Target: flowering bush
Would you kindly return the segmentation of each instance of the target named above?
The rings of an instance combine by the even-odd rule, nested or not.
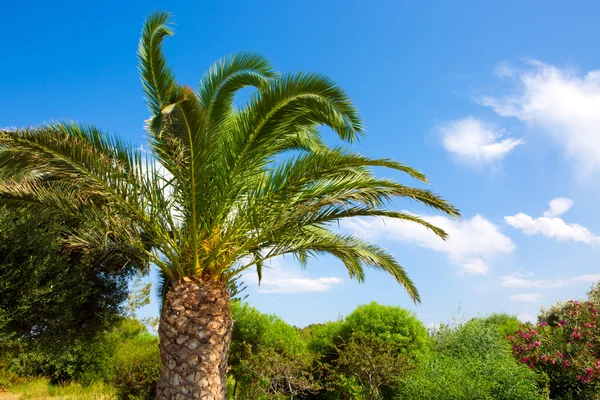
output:
[[[554,314],[550,320],[541,320],[536,326],[529,324],[523,325],[508,337],[517,360],[547,375],[549,379],[550,391],[552,398],[570,398],[575,395],[579,398],[589,392],[595,392],[600,385],[600,320],[599,309],[595,302],[587,301],[570,301],[560,306],[560,314]]]

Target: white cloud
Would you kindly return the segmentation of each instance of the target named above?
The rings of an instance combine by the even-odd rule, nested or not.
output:
[[[275,259],[263,268],[263,277],[257,289],[258,293],[285,293],[289,294],[294,293],[325,292],[342,283],[343,279],[339,277],[328,277],[312,278],[308,277],[304,271],[286,265],[278,259]],[[245,283],[253,285],[258,285],[258,279],[255,270],[244,272],[242,279]]]
[[[516,246],[508,237],[501,233],[498,227],[480,215],[477,215],[470,219],[455,220],[441,216],[421,216],[427,221],[445,230],[449,237],[445,242],[423,226],[413,223],[392,219],[372,219],[360,218],[344,221],[341,226],[369,240],[385,237],[391,240],[410,243],[446,254],[451,262],[460,266],[459,274],[470,275],[485,275],[489,270],[488,261],[498,254],[511,253]]]
[[[572,206],[574,202],[570,199],[562,197],[553,199],[549,203],[549,209],[543,213],[543,217],[556,217],[561,215],[568,211]]]
[[[489,267],[484,260],[480,258],[476,258],[462,264],[461,268],[458,272],[459,275],[486,275],[489,271]]]
[[[534,323],[536,322],[536,318],[530,314],[525,312],[524,312],[517,314],[517,317],[520,321],[525,322],[529,322]]]
[[[600,274],[585,274],[581,275],[562,279],[546,280],[525,279],[519,275],[502,276],[500,286],[515,288],[534,288],[545,289],[558,288],[581,283],[593,283],[600,280]]]
[[[539,293],[521,293],[523,294],[518,294],[514,295],[509,298],[511,301],[524,302],[539,302],[545,297]]]
[[[515,117],[546,134],[564,150],[567,158],[575,163],[578,172],[587,177],[600,168],[600,70],[595,70],[582,74],[532,60],[528,64],[529,68],[525,71],[517,71],[512,69],[510,74],[500,73],[500,75],[510,77],[514,75],[517,82],[517,90],[513,95],[504,97],[486,96],[479,99],[482,104],[491,107],[500,115],[506,117]],[[500,66],[499,71],[510,71]]]
[[[481,121],[472,117],[468,117],[463,119],[448,122],[440,127],[439,129],[443,136],[443,145],[445,149],[462,160],[482,164],[500,160],[506,156],[509,152],[519,145],[523,143],[522,139],[502,138],[504,132],[495,130]]]
[[[563,220],[555,216],[561,215],[570,209],[573,204],[572,200],[565,198],[556,198],[549,202],[549,209],[543,213],[544,217],[534,218],[522,212],[512,216],[505,216],[504,219],[509,225],[523,232],[528,235],[533,235],[540,234],[544,236],[557,239],[559,241],[576,241],[589,244],[596,243],[600,243],[600,238],[592,233],[586,228],[578,224],[568,224]]]
[[[516,71],[515,70],[508,62],[504,61],[505,62],[500,62],[496,67],[494,73],[498,76],[502,78],[515,76],[514,75]]]
[[[261,280],[261,288],[257,290],[260,293],[295,293],[318,292],[322,292],[329,291],[333,286],[341,284],[343,280],[338,277],[326,277],[313,279],[309,278],[281,278],[268,278]]]

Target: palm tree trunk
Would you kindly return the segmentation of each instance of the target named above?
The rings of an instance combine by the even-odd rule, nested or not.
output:
[[[156,395],[156,400],[182,400],[187,399],[226,400],[226,369],[233,324],[229,296],[225,288],[189,278],[180,278],[171,287],[164,300],[159,329],[161,364],[161,372]]]

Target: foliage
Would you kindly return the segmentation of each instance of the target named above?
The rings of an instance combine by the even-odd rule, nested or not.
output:
[[[400,379],[406,370],[411,368],[414,358],[427,353],[428,345],[427,331],[421,322],[411,313],[399,307],[387,306],[372,303],[358,307],[344,319],[323,324],[316,324],[303,329],[302,334],[316,359],[313,369],[314,373],[323,383],[323,387],[316,398],[338,398],[332,393],[341,393],[358,398],[376,398],[387,394],[389,387]]]
[[[132,287],[130,291],[123,314],[128,317],[133,318],[137,318],[135,312],[137,310],[146,305],[150,304],[151,298],[150,299],[151,294],[152,284],[153,283],[149,282],[144,283],[141,278],[143,277],[139,274],[138,274],[133,282]]]
[[[307,350],[306,344],[302,339],[300,333],[296,328],[289,325],[275,315],[268,315],[260,312],[246,303],[234,302],[232,305],[232,311],[234,322],[234,326],[230,356],[230,364],[232,367],[247,354],[269,348],[279,352],[298,353],[305,353]]]
[[[112,374],[113,376],[112,382],[115,387],[119,399],[130,400],[153,400],[155,396],[157,383],[159,378],[160,370],[160,356],[158,346],[158,338],[149,334],[145,331],[137,334],[133,337],[127,338],[120,343],[112,360],[113,370]]]
[[[33,214],[25,210],[10,210],[0,207],[0,306],[0,341],[15,340],[35,340],[38,351],[42,346],[52,354],[64,352],[72,340],[83,343],[87,339],[93,340],[96,335],[111,326],[117,321],[122,310],[121,305],[127,297],[128,291],[127,283],[136,268],[143,269],[143,260],[134,258],[126,249],[109,249],[105,251],[87,254],[66,251],[62,244],[62,240],[70,229],[78,226],[76,221],[53,214],[41,212]]]
[[[411,312],[400,307],[388,306],[378,304],[374,302],[369,304],[359,306],[349,315],[344,320],[340,334],[340,336],[343,340],[348,341],[355,337],[359,340],[370,335],[374,335],[380,340],[389,342],[398,348],[398,351],[406,353],[410,355],[418,355],[427,352],[428,346],[428,338],[427,331],[422,322]]]
[[[540,400],[544,398],[538,391],[536,374],[526,367],[515,362],[511,355],[508,343],[499,336],[495,328],[481,321],[475,320],[453,327],[443,326],[433,333],[433,347],[428,356],[418,361],[416,370],[409,375],[404,382],[396,386],[395,399],[426,400]]]
[[[66,347],[59,353],[51,354],[47,349],[28,347],[7,363],[4,369],[0,370],[0,384],[3,377],[10,384],[22,382],[24,377],[41,376],[48,377],[52,386],[60,386],[74,381],[81,385],[86,386],[99,382],[113,385],[118,389],[118,393],[123,393],[122,398],[135,398],[146,393],[152,393],[156,385],[160,363],[157,344],[158,338],[149,334],[143,324],[134,319],[122,319],[115,328],[98,336],[92,341],[72,341],[70,349]]]
[[[588,300],[597,304],[600,304],[600,282],[597,282],[597,283],[593,285],[587,293],[587,298]]]
[[[281,396],[302,397],[315,392],[319,389],[319,385],[312,374],[313,357],[308,353],[280,353],[271,348],[266,348],[254,353],[249,357],[241,361],[241,367],[244,372],[244,380],[239,381],[244,383],[237,398],[248,399],[255,399],[261,396],[272,396],[277,397]]]
[[[513,333],[519,327],[520,323],[519,319],[515,316],[504,313],[493,313],[488,316],[481,318],[477,319],[483,324],[495,327],[498,331],[499,335],[503,338],[505,338]]]
[[[5,374],[9,376],[44,376],[49,378],[52,384],[60,384],[73,380],[85,385],[98,381],[110,382],[113,374],[113,356],[122,342],[146,332],[146,328],[134,318],[127,318],[119,317],[113,328],[101,331],[92,337],[84,334],[80,337],[67,335],[63,340],[50,340],[4,341],[4,348],[9,350],[4,354]],[[136,310],[132,299],[141,304],[146,300],[138,300],[147,296],[148,289],[140,291],[133,290],[128,307],[132,314]]]
[[[342,319],[335,321],[329,321],[325,323],[309,325],[302,330],[302,335],[307,344],[308,348],[312,353],[319,354],[323,360],[331,360],[336,353],[335,345],[337,340],[341,333],[344,323]]]
[[[309,352],[306,343],[297,329],[287,324],[276,316],[263,314],[245,303],[234,302],[232,307],[234,326],[229,364],[231,369],[231,374],[236,382],[233,395],[242,398],[254,399],[261,395],[291,395],[295,396],[315,390],[316,385],[312,376],[309,371],[314,359]]]
[[[413,365],[413,359],[403,348],[399,343],[373,333],[357,333],[347,342],[343,344],[341,348],[337,348],[338,357],[335,363],[335,371],[342,375],[337,375],[334,384],[340,388],[349,395],[356,394],[352,386],[361,393],[361,397],[369,400],[382,398],[382,389],[388,388],[402,380]],[[348,381],[352,384],[349,388]]]
[[[108,339],[104,334],[100,334],[95,337],[79,340],[75,338],[68,344],[54,348],[45,347],[42,343],[34,343],[22,347],[16,359],[12,361],[9,369],[21,376],[44,376],[49,378],[52,384],[61,384],[72,380],[76,380],[85,385],[97,380],[101,380],[110,375],[111,370],[108,361],[114,352],[116,343]]]
[[[515,356],[518,360],[531,368],[542,372],[548,376],[551,396],[558,399],[585,398],[592,398],[600,389],[600,337],[598,328],[600,323],[599,305],[590,301],[577,301],[571,300],[552,309],[551,313],[546,314],[543,318],[548,318],[550,321],[542,321],[536,326],[529,324],[514,332],[514,335],[509,337]]]

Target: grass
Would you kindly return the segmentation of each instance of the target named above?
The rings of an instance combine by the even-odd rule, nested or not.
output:
[[[114,388],[100,382],[85,387],[76,383],[72,383],[64,385],[50,385],[47,379],[40,378],[12,387],[7,394],[0,394],[0,400],[9,399],[16,399],[25,400],[32,399],[39,400],[43,399],[84,400],[109,400],[116,399]]]

